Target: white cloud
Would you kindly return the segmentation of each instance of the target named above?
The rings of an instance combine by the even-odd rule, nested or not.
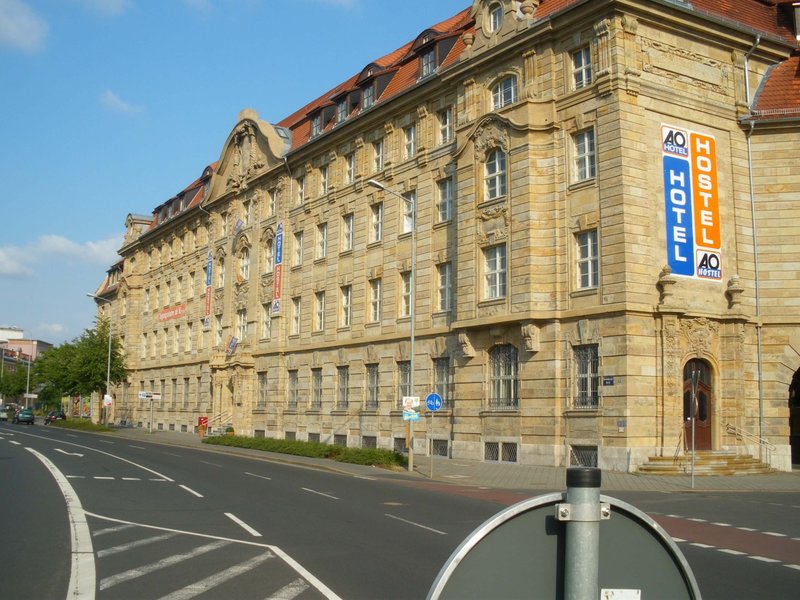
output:
[[[35,330],[47,336],[55,336],[64,332],[65,330],[65,326],[59,323],[39,323],[35,328]]]
[[[100,100],[102,104],[113,111],[128,114],[135,114],[143,111],[142,107],[129,103],[121,98],[111,90],[106,90],[101,96]]]
[[[20,0],[0,0],[0,44],[28,53],[33,53],[43,50],[49,29],[48,24],[26,4]]]
[[[80,0],[80,3],[84,5],[88,10],[109,17],[114,17],[123,14],[133,3],[129,0]]]
[[[40,237],[32,243],[24,247],[14,246],[0,247],[0,277],[27,277],[33,275],[37,270],[37,265],[44,263],[53,263],[66,262],[71,264],[80,263],[106,269],[119,260],[117,250],[122,244],[122,236],[117,236],[106,240],[92,241],[80,244],[58,235],[46,235]]]

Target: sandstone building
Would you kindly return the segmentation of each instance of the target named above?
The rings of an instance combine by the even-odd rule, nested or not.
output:
[[[475,0],[460,13],[431,27],[275,125],[244,109],[215,161],[191,184],[146,215],[129,214],[121,257],[98,290],[124,344],[130,380],[116,389],[113,421],[148,427],[151,400],[139,400],[139,392],[155,392],[153,427],[192,432],[203,415],[212,426],[230,423],[239,434],[402,449],[407,441],[401,398],[423,397],[423,418],[414,425],[414,451],[458,458],[554,465],[580,463],[632,470],[650,457],[684,451],[692,435],[686,419],[695,413],[695,448],[750,450],[781,470],[791,467],[790,437],[800,434],[797,390],[800,384],[800,286],[795,215],[800,207],[800,6],[775,0]],[[433,418],[424,411],[424,398],[435,391],[444,403]]]

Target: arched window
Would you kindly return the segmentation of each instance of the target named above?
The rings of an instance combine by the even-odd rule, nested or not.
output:
[[[274,239],[269,239],[265,242],[264,251],[264,272],[269,273],[273,271],[274,257]]]
[[[504,196],[506,195],[506,154],[502,149],[496,148],[488,153],[485,168],[485,199],[489,200]]]
[[[488,28],[490,32],[495,32],[499,30],[502,24],[503,16],[503,6],[499,4],[495,4],[490,6],[488,16]]]
[[[515,409],[519,407],[518,396],[518,365],[517,350],[512,344],[496,345],[490,352],[490,390],[489,407],[496,408]]]
[[[225,283],[225,263],[224,258],[220,258],[218,262],[218,282],[217,287],[219,288],[224,287]]]
[[[513,74],[504,78],[495,85],[492,89],[493,110],[497,110],[514,103],[517,101],[517,78]]]

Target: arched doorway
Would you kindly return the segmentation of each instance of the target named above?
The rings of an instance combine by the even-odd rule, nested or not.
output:
[[[699,359],[692,359],[687,362],[683,371],[683,416],[685,449],[706,450],[712,450],[711,423],[713,392],[710,367],[707,362]],[[693,373],[696,373],[697,383],[694,402],[692,402]],[[692,417],[694,417],[694,429],[692,425]],[[694,445],[692,438],[694,434]]]
[[[800,369],[794,375],[789,390],[790,431],[791,460],[792,464],[800,464]]]

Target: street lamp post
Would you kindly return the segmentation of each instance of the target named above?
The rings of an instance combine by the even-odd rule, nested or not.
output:
[[[409,392],[413,397],[414,387],[415,353],[415,320],[416,276],[416,195],[411,197],[411,254],[410,277],[410,300],[409,304],[410,330]],[[413,473],[414,459],[414,421],[410,419],[409,424],[408,459],[408,471]],[[409,199],[394,191],[374,179],[370,179],[366,182],[373,187],[379,189],[400,199],[408,203]]]
[[[110,375],[111,367],[112,345],[112,334],[113,312],[113,303],[109,300],[87,292],[87,296],[88,296],[98,301],[109,303],[109,315],[108,338],[107,371],[106,386],[106,394],[110,399]],[[108,413],[105,404],[105,396],[103,399],[103,420],[105,426],[108,422]]]
[[[36,346],[36,341],[33,341],[32,348],[28,355],[27,368],[26,388],[25,397],[25,406],[27,409],[30,397],[30,376],[31,364],[33,356],[33,352]]]

